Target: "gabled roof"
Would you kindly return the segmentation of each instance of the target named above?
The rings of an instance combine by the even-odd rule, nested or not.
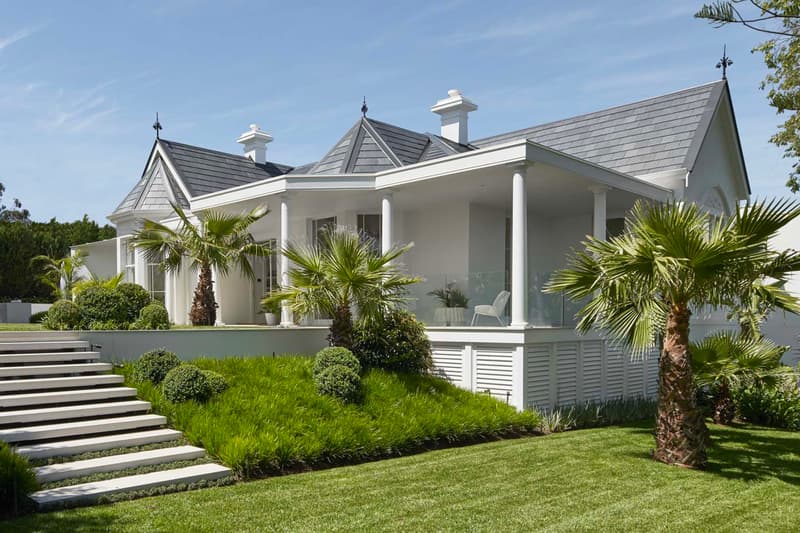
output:
[[[112,216],[143,210],[170,210],[173,201],[183,208],[189,208],[189,203],[168,168],[158,156],[130,192],[114,211]]]
[[[176,169],[180,178],[192,197],[214,192],[288,173],[292,168],[291,166],[268,162],[264,164],[257,164],[247,157],[161,139],[156,142],[165,150],[170,161]]]
[[[640,176],[651,173],[682,168],[690,170],[694,165],[693,159],[698,153],[690,148],[701,143],[725,87],[726,81],[719,81],[653,98],[592,113],[477,140],[470,143],[480,148],[523,138],[532,140],[549,147],[623,173]]]

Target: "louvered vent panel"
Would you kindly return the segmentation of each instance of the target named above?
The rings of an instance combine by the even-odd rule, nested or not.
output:
[[[577,364],[578,342],[562,342],[556,344],[556,356],[558,387],[556,400],[558,405],[565,405],[574,404],[577,399]]]
[[[659,355],[658,350],[653,350],[648,356],[648,358],[646,362],[647,366],[646,393],[647,397],[655,397],[658,393],[658,371],[659,373],[658,359]]]
[[[624,357],[628,367],[627,372],[627,384],[626,393],[627,397],[640,397],[644,395],[644,368],[647,361],[640,355],[632,358],[630,353],[626,353]]]
[[[624,365],[626,357],[620,349],[612,344],[607,344],[606,371],[606,381],[607,385],[606,392],[606,399],[622,398],[624,392]]]
[[[527,400],[528,405],[546,409],[551,407],[549,395],[550,385],[550,344],[535,344],[527,347],[527,374],[526,378],[527,390],[528,395]]]
[[[507,393],[512,393],[512,359],[513,351],[509,349],[500,347],[478,347],[474,348],[474,360],[475,388],[476,392],[488,392],[493,396],[504,401],[507,399]]]
[[[602,341],[587,341],[583,343],[582,352],[583,370],[583,401],[598,401],[602,400],[602,366],[603,362]]]
[[[434,345],[432,348],[432,357],[434,365],[434,373],[439,376],[458,386],[467,386],[463,382],[464,373],[463,364],[463,353],[461,347],[443,346],[438,346]]]

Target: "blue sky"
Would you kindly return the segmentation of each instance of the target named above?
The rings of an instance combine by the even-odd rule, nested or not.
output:
[[[766,72],[760,55],[749,52],[764,37],[740,28],[715,29],[691,16],[702,2],[593,2],[577,1],[471,2],[467,1],[379,2],[280,2],[172,0],[161,2],[0,2],[0,181],[7,187],[7,201],[18,196],[36,219],[72,220],[86,213],[101,222],[138,180],[152,143],[154,112],[160,112],[164,138],[236,153],[242,149],[234,141],[253,121],[274,136],[267,158],[281,163],[300,164],[317,160],[358,118],[362,95],[366,95],[371,117],[419,131],[438,131],[438,117],[428,109],[451,88],[457,87],[481,107],[470,119],[470,137],[477,138],[645,98],[719,79],[720,71],[714,68],[725,42],[734,61],[729,79],[754,194],[762,197],[789,194],[783,185],[791,163],[768,140],[781,120],[768,105],[759,84]]]

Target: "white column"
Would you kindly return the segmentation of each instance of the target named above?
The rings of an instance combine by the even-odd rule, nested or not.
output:
[[[288,194],[281,195],[280,218],[280,250],[284,250],[287,246],[289,242],[290,208],[290,204]],[[287,257],[281,253],[280,258],[279,272],[282,286],[289,285],[289,261]],[[287,327],[294,325],[292,313],[285,301],[281,309],[281,326]]]
[[[125,268],[125,260],[126,258],[124,254],[123,243],[122,237],[116,237],[115,241],[116,247],[116,270],[117,274],[124,272]],[[128,281],[127,279],[122,281]]]
[[[144,251],[140,248],[136,246],[134,256],[134,282],[150,290],[149,283],[147,277],[147,260]]]
[[[606,220],[607,216],[606,211],[606,193],[608,189],[607,187],[600,186],[589,189],[594,193],[593,224],[593,236],[599,240],[606,240]]]
[[[175,290],[176,286],[174,273],[167,271],[165,274],[165,307],[172,322],[175,322]]]
[[[393,209],[393,195],[391,191],[384,191],[381,204],[382,208],[381,227],[381,252],[385,253],[392,247],[393,241],[392,227],[393,223],[392,215]]]
[[[527,218],[527,207],[526,166],[514,166],[512,181],[512,234],[511,299],[512,303],[511,316],[511,326],[524,327],[528,325],[528,289],[527,285],[528,271]]]

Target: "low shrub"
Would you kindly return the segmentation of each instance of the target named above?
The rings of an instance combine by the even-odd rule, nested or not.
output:
[[[48,315],[49,311],[40,311],[31,315],[29,319],[29,323],[34,324],[40,324],[44,322]]]
[[[108,330],[115,330],[128,329],[126,324],[121,324],[112,320],[107,321],[93,321],[88,324],[88,329],[97,331]]]
[[[144,307],[141,311],[137,320],[131,324],[130,329],[166,330],[170,328],[169,316],[165,307],[159,302],[153,302]]]
[[[388,370],[422,373],[428,372],[432,367],[431,348],[422,323],[407,311],[393,311],[378,323],[357,323],[353,335],[353,352],[365,368],[380,368]]]
[[[654,418],[657,410],[657,400],[645,398],[618,398],[601,402],[588,402],[577,405],[564,406],[549,410],[543,410],[539,413],[542,421],[540,430],[545,433],[552,433],[578,429],[601,427]]]
[[[346,402],[355,401],[358,397],[360,392],[361,380],[359,374],[349,367],[341,364],[334,364],[320,371],[314,378],[318,393],[324,395],[331,396]]]
[[[101,323],[107,323],[112,322],[120,326],[125,325],[127,330],[127,308],[125,299],[122,294],[113,289],[101,286],[92,286],[87,288],[78,294],[75,299],[75,303],[79,307],[85,322],[89,324],[94,322]]]
[[[315,378],[325,370],[333,366],[344,366],[348,368],[358,375],[361,371],[361,365],[359,361],[350,350],[342,347],[334,347],[325,347],[316,354],[312,373]]]
[[[177,355],[163,348],[160,348],[143,353],[133,365],[133,370],[132,377],[134,381],[141,382],[149,381],[155,384],[161,383],[169,372],[173,369],[179,366],[181,362]]]
[[[47,316],[43,324],[46,328],[56,330],[76,329],[81,327],[83,319],[81,311],[78,305],[69,300],[59,300],[52,305],[47,313]]]
[[[143,286],[133,283],[120,283],[114,290],[120,294],[123,298],[126,317],[126,322],[131,323],[138,319],[142,310],[152,302],[152,299],[149,292]]]
[[[174,403],[180,403],[190,400],[203,401],[209,397],[211,393],[209,381],[206,376],[199,368],[194,365],[188,364],[181,364],[168,372],[162,383],[162,389],[165,397],[170,401]]]
[[[0,440],[0,518],[9,518],[33,509],[33,505],[26,495],[38,489],[38,484],[31,466],[25,458],[17,454],[5,443]]]
[[[223,392],[229,388],[228,380],[222,375],[216,372],[209,370],[202,370],[203,374],[206,376],[211,394],[219,394]]]
[[[757,424],[774,427],[800,431],[800,393],[795,383],[788,383],[770,386],[757,383],[752,383],[734,389],[732,396],[739,418]]]

